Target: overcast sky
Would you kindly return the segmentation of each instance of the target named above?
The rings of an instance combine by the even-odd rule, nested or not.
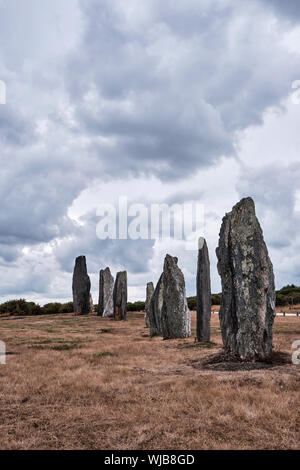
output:
[[[7,85],[6,104],[0,104],[1,209],[0,214],[0,301],[22,297],[39,302],[71,300],[72,267],[76,256],[85,254],[92,283],[92,292],[96,303],[99,269],[109,265],[114,275],[119,270],[128,270],[129,300],[144,299],[146,282],[158,280],[166,252],[177,257],[185,276],[188,295],[195,295],[197,252],[185,251],[184,242],[176,240],[99,240],[96,235],[97,207],[104,202],[116,203],[119,196],[127,196],[130,203],[170,203],[197,202],[205,205],[205,235],[210,251],[213,292],[221,291],[215,252],[222,218],[241,197],[252,195],[274,266],[277,289],[288,283],[300,284],[300,131],[300,105],[293,94],[292,83],[300,78],[300,2],[296,0],[144,0],[0,0],[0,79]]]

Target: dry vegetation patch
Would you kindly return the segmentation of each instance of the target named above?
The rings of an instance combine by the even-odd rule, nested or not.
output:
[[[218,365],[231,364],[222,358],[220,328],[217,314],[212,316],[212,343],[195,343],[194,338],[163,341],[159,337],[150,338],[144,323],[143,313],[129,313],[127,323],[96,317],[75,317],[69,314],[56,316],[30,317],[19,319],[0,319],[0,339],[7,343],[7,365],[0,365],[0,447],[7,449],[127,449],[294,449],[299,448],[299,367],[290,363],[292,341],[300,338],[300,317],[276,317],[274,341],[275,347],[274,363],[251,369],[241,367],[241,363],[232,361],[236,368],[218,369]],[[195,337],[195,316],[193,312],[193,334]]]

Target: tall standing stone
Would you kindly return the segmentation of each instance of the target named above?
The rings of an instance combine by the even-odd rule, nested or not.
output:
[[[75,315],[84,315],[89,313],[90,309],[90,288],[91,286],[90,279],[87,273],[86,260],[85,256],[80,256],[76,258],[73,276],[72,288],[73,294],[73,301],[74,311]]]
[[[98,315],[105,317],[113,316],[114,309],[113,304],[113,299],[114,279],[110,271],[109,266],[103,270],[100,270],[99,277],[99,292],[98,311]]]
[[[149,328],[150,328],[149,312],[150,308],[151,299],[154,292],[154,286],[152,282],[148,282],[150,283],[147,283],[146,292],[145,311],[145,319],[146,327]]]
[[[218,269],[222,283],[222,297],[219,315],[222,333],[223,343],[226,348],[234,353],[238,354],[240,358],[248,360],[263,360],[269,358],[272,353],[272,330],[275,314],[275,293],[273,267],[268,254],[261,227],[255,213],[255,206],[252,198],[243,198],[223,219],[220,234],[219,245],[216,251],[218,260]]]
[[[164,339],[177,338],[184,338],[191,335],[191,318],[187,303],[184,276],[177,264],[178,259],[169,255],[166,255],[164,263],[163,277],[162,281],[163,283],[162,296],[163,300],[161,312],[161,326],[162,334]]]
[[[118,272],[116,277],[113,294],[114,316],[114,320],[126,320],[127,306],[127,271]]]
[[[198,341],[210,341],[210,331],[211,309],[211,290],[210,269],[210,265],[208,249],[206,241],[203,237],[200,237],[198,244],[198,254],[197,277],[197,320],[196,333]]]
[[[163,273],[162,273],[156,286],[153,294],[150,301],[149,314],[150,336],[158,336],[162,335],[161,320],[161,314],[163,303],[163,286],[164,288],[163,279]]]

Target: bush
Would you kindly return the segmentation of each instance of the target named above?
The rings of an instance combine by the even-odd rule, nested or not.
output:
[[[29,315],[36,315],[41,314],[41,307],[33,302],[28,302],[27,303],[25,299],[14,299],[16,300],[11,300],[4,303],[0,305],[0,314],[8,314],[14,316],[14,315],[18,316]]]
[[[286,297],[285,296],[281,294],[277,294],[276,297],[276,306],[283,306],[288,305],[288,301]]]
[[[276,292],[276,305],[279,306],[285,306],[289,305],[293,303],[296,304],[300,303],[300,287],[298,287],[293,284],[285,286],[283,288],[277,291]]]
[[[28,302],[24,299],[14,299],[0,304],[0,315],[12,315],[19,316],[48,314],[46,315],[56,314],[73,313],[73,302],[61,303],[56,302],[47,304],[42,307],[40,305],[33,302]],[[293,303],[296,304],[300,303],[300,288],[292,284],[284,287],[276,292],[276,306],[286,306]],[[145,301],[127,302],[127,310],[133,312],[145,310]],[[188,306],[190,310],[196,310],[196,296],[187,297]],[[220,305],[221,301],[221,294],[212,294],[211,297],[212,305]],[[94,307],[94,311],[97,311],[99,305],[95,304]]]
[[[197,296],[187,297],[188,306],[189,310],[196,310],[197,306]],[[213,294],[212,293],[211,298],[212,305],[220,305],[221,301],[221,294]]]
[[[74,309],[73,311],[73,302],[66,302],[68,303],[60,304],[59,312],[57,313],[73,313]]]
[[[221,303],[221,294],[212,294],[211,297],[212,305],[220,305]]]
[[[136,301],[138,302],[128,302],[127,305],[127,311],[144,311],[145,309],[145,302],[141,301]]]
[[[61,304],[59,303],[47,303],[49,304],[45,304],[42,308],[42,314],[49,315],[49,314],[53,314],[62,313],[60,312]]]
[[[30,302],[33,304],[30,312],[29,315],[41,315],[42,313],[42,307],[38,304],[34,304],[36,303]]]
[[[196,310],[197,300],[196,296],[192,296],[194,297],[188,297],[187,300],[189,310]]]
[[[0,304],[0,314],[15,316],[38,315],[45,315],[63,313],[73,313],[73,302],[69,302],[62,304],[57,302],[53,303],[49,303],[41,307],[40,305],[33,302],[28,302],[24,299],[14,299]]]

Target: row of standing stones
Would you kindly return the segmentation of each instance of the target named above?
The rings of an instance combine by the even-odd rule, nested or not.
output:
[[[97,315],[105,317],[113,317],[117,320],[126,320],[127,290],[127,272],[125,271],[117,273],[115,282],[108,267],[104,270],[100,270],[99,281],[99,293],[98,310]],[[93,312],[93,303],[90,291],[91,286],[90,279],[87,273],[86,259],[85,256],[80,256],[76,258],[73,276],[73,280],[72,284],[74,313],[76,315],[85,315]]]
[[[273,269],[260,225],[255,213],[255,206],[252,198],[244,198],[223,218],[217,250],[218,270],[221,277],[222,289],[222,296],[219,314],[223,345],[226,351],[244,360],[268,360],[272,354],[272,331],[275,314],[275,290]],[[161,336],[165,339],[190,337],[191,333],[191,317],[187,303],[184,276],[178,265],[178,259],[166,254],[163,271],[155,288],[152,282],[148,283],[146,288],[145,321],[151,336]],[[208,247],[205,239],[201,237],[199,241],[197,271],[197,314],[196,335],[199,342],[210,342],[211,296],[210,265]],[[125,271],[117,273],[116,282],[108,269],[100,270],[98,315],[108,317],[112,316],[117,320],[126,320],[127,286],[127,275]],[[76,259],[73,278],[73,297],[75,314],[86,314],[90,312],[90,280],[87,273],[85,257],[81,256]]]

